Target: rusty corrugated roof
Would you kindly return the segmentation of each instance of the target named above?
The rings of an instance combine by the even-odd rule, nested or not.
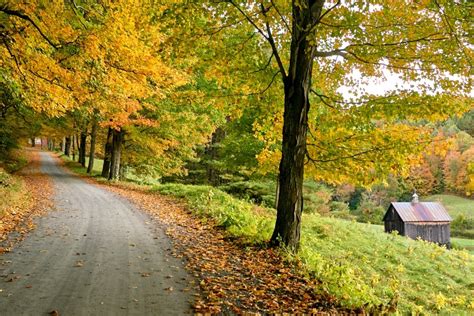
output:
[[[453,221],[449,215],[444,207],[440,203],[434,202],[420,202],[416,203],[408,202],[392,202],[391,204],[404,222],[440,222]]]

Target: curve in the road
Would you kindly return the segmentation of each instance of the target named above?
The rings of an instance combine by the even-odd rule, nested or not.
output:
[[[60,168],[50,153],[41,153],[42,171],[52,178],[55,189],[54,203],[56,207],[48,215],[38,220],[37,228],[19,245],[12,252],[0,255],[0,315],[40,315],[55,311],[62,315],[180,315],[190,313],[191,292],[186,291],[189,277],[183,267],[183,263],[169,254],[171,243],[161,229],[154,225],[151,219],[124,198],[86,182]]]

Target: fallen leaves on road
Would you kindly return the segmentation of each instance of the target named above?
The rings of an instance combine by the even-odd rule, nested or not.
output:
[[[14,244],[24,239],[26,233],[35,227],[33,220],[35,216],[43,215],[51,206],[52,184],[48,177],[40,172],[40,158],[38,150],[31,149],[25,151],[29,164],[14,176],[21,182],[18,194],[21,194],[21,199],[16,203],[4,211],[0,220],[0,253],[10,251]]]

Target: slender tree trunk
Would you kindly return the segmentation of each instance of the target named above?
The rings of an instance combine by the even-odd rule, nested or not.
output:
[[[112,144],[113,142],[112,150],[111,165],[110,169],[109,180],[118,180],[120,176],[120,168],[121,154],[123,138],[124,134],[124,130],[122,130],[118,131],[114,129],[112,133],[113,133],[113,137]]]
[[[219,157],[218,147],[219,143],[223,141],[225,137],[225,131],[223,127],[218,127],[214,132],[211,138],[211,142],[207,146],[205,152],[208,160],[206,166],[207,179],[210,184],[217,187],[220,183],[220,173],[218,169],[216,169],[215,164],[216,161]]]
[[[61,141],[61,152],[65,153],[63,152],[65,152],[66,144],[65,146],[66,142],[66,138],[64,136]]]
[[[85,167],[86,157],[86,152],[87,134],[87,129],[83,131],[81,131],[80,136],[79,158],[79,163],[84,167]]]
[[[303,207],[303,190],[304,168],[308,123],[308,113],[310,108],[309,95],[311,88],[312,71],[316,48],[310,41],[307,30],[315,23],[320,16],[324,1],[309,0],[306,5],[300,6],[295,3],[293,5],[292,37],[288,75],[283,79],[285,96],[282,153],[279,170],[279,192],[277,210],[277,218],[274,231],[271,239],[272,243],[278,245],[282,243],[294,251],[298,250],[300,241],[301,219]]]
[[[97,132],[97,122],[94,118],[94,120],[92,123],[91,139],[90,144],[89,160],[88,164],[87,173],[90,174],[92,173],[93,168],[94,164],[95,152],[96,136]]]
[[[30,139],[31,143],[31,147],[35,147],[35,138],[33,137]]]
[[[71,146],[71,138],[72,137],[69,136],[65,137],[65,143],[64,150],[64,154],[69,157],[70,156]]]
[[[75,139],[77,139],[77,138],[74,133],[72,136],[72,158],[74,162],[75,160],[75,149],[76,143]]]
[[[104,161],[101,176],[108,179],[109,178],[110,170],[110,165],[112,154],[112,128],[109,127],[108,130],[107,139],[105,145],[104,152]]]
[[[79,155],[80,145],[79,138],[80,140],[79,134],[74,134],[75,146],[77,147],[75,147],[77,151],[78,157],[78,163],[79,161]]]

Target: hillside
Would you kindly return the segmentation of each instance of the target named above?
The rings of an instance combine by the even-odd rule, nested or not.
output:
[[[428,196],[422,200],[431,201],[439,201],[445,206],[452,218],[454,218],[459,215],[463,214],[466,218],[474,218],[474,200],[469,199],[453,195],[445,194],[437,194],[435,195]]]
[[[306,214],[303,218],[302,245],[298,258],[303,262],[308,275],[319,280],[321,284],[320,290],[324,290],[339,300],[341,305],[353,308],[363,307],[368,310],[391,310],[396,304],[401,312],[441,311],[451,313],[465,312],[474,307],[470,288],[474,283],[474,257],[465,251],[450,250],[422,241],[416,241],[392,234],[385,234],[380,226],[359,223],[324,217],[314,214]],[[153,190],[165,194],[183,198],[197,215],[213,219],[233,236],[242,237],[251,242],[258,242],[269,238],[272,227],[273,210],[258,208],[251,204],[235,198],[221,191],[211,187],[170,184],[155,186]]]

